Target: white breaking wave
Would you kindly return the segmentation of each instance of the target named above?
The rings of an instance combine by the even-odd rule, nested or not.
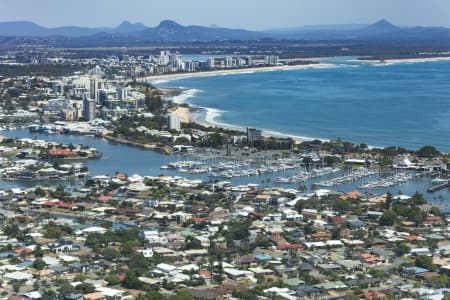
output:
[[[438,62],[442,62],[449,61],[450,59],[450,58],[446,57],[437,57],[435,58],[425,58],[419,59],[421,58],[403,59],[398,59],[388,60],[385,62],[380,62],[376,61],[372,62],[365,62],[373,66],[380,67],[393,65],[402,64],[414,64],[421,63]]]
[[[225,111],[221,110],[212,108],[201,107],[206,110],[205,121],[212,124],[217,124],[217,125],[221,124],[217,121],[217,118],[221,116],[224,112]]]
[[[302,136],[292,134],[288,134],[280,132],[269,130],[263,130],[263,133],[268,136],[284,137],[288,138],[292,138],[293,140],[304,141],[320,140],[324,142],[329,140],[317,138],[314,138]]]
[[[372,63],[371,65],[375,67],[384,67],[393,65],[396,63]]]
[[[218,120],[226,111],[218,109],[213,108],[201,107],[197,107],[205,111],[205,122],[210,125],[236,130],[243,131],[245,132],[247,126],[240,126],[234,125],[227,123],[222,122]],[[292,134],[288,134],[271,130],[263,129],[263,135],[267,136],[288,137],[298,141],[309,141],[314,140],[319,138],[314,138],[296,135]],[[320,139],[318,140],[324,141],[328,141],[330,140]],[[248,126],[251,127],[253,126]]]
[[[206,111],[205,118],[205,122],[211,125],[215,125],[219,127],[224,127],[229,129],[238,130],[244,130],[244,127],[230,124],[222,122],[218,120],[226,111],[218,109],[202,107],[200,107]]]
[[[174,96],[169,98],[169,100],[173,101],[175,103],[182,104],[180,103],[185,103],[189,98],[193,97],[198,93],[202,91],[198,89],[189,89],[179,94],[181,95]]]
[[[154,80],[150,80],[148,81],[155,85],[166,83],[170,81],[169,79],[158,79]]]

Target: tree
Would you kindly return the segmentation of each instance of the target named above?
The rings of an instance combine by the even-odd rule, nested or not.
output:
[[[107,276],[105,279],[108,283],[108,285],[116,285],[121,283],[121,282],[120,278],[116,275],[109,275],[111,276]]]
[[[386,208],[388,211],[391,207],[393,201],[393,197],[391,193],[389,192],[387,192],[386,199]]]
[[[425,199],[423,195],[417,192],[411,197],[411,199],[410,200],[412,205],[420,205],[427,204],[427,200]]]
[[[63,236],[70,235],[73,231],[71,227],[66,225],[58,225],[53,222],[49,222],[45,227],[46,231],[45,230],[44,236],[47,238],[59,239]]]
[[[333,210],[338,211],[336,212],[344,213],[348,211],[350,207],[350,203],[346,200],[340,199],[340,198],[333,201]]]
[[[22,286],[22,282],[18,281],[16,281],[12,284],[13,290],[16,294],[17,293],[20,291],[20,287]]]
[[[48,265],[41,259],[43,258],[38,258],[33,262],[32,267],[37,270],[42,270]]]
[[[44,197],[46,195],[46,191],[40,187],[37,187],[34,192],[37,196]]]
[[[190,292],[186,289],[179,289],[176,294],[169,297],[168,300],[194,300],[194,298]]]
[[[95,292],[95,288],[92,284],[86,283],[83,283],[79,284],[74,288],[78,291],[84,294],[91,293]]]
[[[390,226],[394,225],[397,219],[397,214],[393,211],[389,210],[384,212],[379,221],[381,226]]]
[[[148,299],[145,294],[139,293],[141,294],[136,295],[134,299],[137,300],[146,300]]]
[[[151,300],[163,300],[167,298],[157,290],[152,290],[148,292],[147,292],[145,296],[146,296],[146,299]]]
[[[57,295],[55,291],[51,289],[47,289],[43,291],[43,298],[47,297],[47,299],[57,299],[56,297]]]
[[[435,147],[431,146],[425,146],[423,147],[417,151],[417,155],[421,157],[427,158],[431,158],[439,156],[441,154]]]
[[[163,102],[160,95],[155,94],[148,92],[145,95],[145,102],[147,109],[148,110],[153,113],[160,113],[162,109],[163,105]]]
[[[233,289],[232,295],[234,298],[241,299],[252,300],[256,300],[258,299],[258,295],[259,294],[255,293],[255,289],[251,290],[242,291],[235,289],[234,291]]]
[[[324,159],[324,163],[328,166],[332,166],[340,162],[340,159],[338,157],[334,156],[325,156]]]
[[[433,260],[433,258],[429,256],[422,255],[416,257],[415,265],[418,267],[419,267],[433,271],[437,269],[436,265],[434,265]]]
[[[24,234],[17,224],[15,222],[14,224],[8,225],[6,225],[4,229],[4,233],[9,237],[11,238],[14,237],[21,241],[23,241],[25,238]]]
[[[58,279],[55,283],[59,288],[58,289],[58,293],[62,295],[66,295],[75,292],[75,288],[66,280],[62,279]]]
[[[43,257],[44,253],[40,244],[38,244],[35,248],[33,252],[33,254],[36,258],[40,258]]]
[[[441,275],[430,277],[427,281],[428,284],[434,288],[446,288],[448,287],[450,282],[450,278],[445,274],[439,274]]]
[[[435,216],[441,216],[441,212],[439,208],[434,206],[432,207],[431,207],[429,212]]]
[[[112,247],[108,247],[103,250],[103,255],[106,260],[113,261],[119,257],[120,255],[119,251],[116,248]]]
[[[141,282],[133,271],[132,272],[131,270],[126,273],[125,278],[122,283],[124,287],[132,289],[138,289],[142,287],[142,283]]]
[[[251,226],[251,222],[250,220],[246,220],[244,221],[235,221],[228,224],[227,240],[229,241],[234,240],[242,240],[247,238],[250,236],[249,229],[248,231],[250,224]]]
[[[396,248],[394,250],[395,254],[400,257],[410,252],[410,248],[406,243],[402,242],[403,243],[398,244]]]

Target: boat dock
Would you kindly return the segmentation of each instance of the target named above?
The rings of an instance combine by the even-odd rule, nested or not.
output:
[[[442,183],[431,187],[427,189],[427,192],[432,193],[445,188],[450,186],[450,182],[444,182],[446,183]]]

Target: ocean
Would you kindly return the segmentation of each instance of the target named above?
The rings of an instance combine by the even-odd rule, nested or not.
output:
[[[173,100],[190,104],[202,108],[199,119],[220,125],[234,126],[239,128],[254,127],[270,132],[306,138],[339,139],[376,146],[399,146],[411,149],[418,149],[425,145],[433,145],[443,152],[450,152],[450,61],[404,62],[395,63],[359,62],[353,57],[326,59],[322,62],[334,64],[330,67],[233,74],[160,80],[154,83],[160,87],[184,87],[189,91]]]

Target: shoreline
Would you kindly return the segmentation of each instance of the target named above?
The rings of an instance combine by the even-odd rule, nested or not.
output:
[[[136,141],[130,141],[121,137],[115,137],[111,135],[103,135],[105,136],[101,136],[108,141],[122,144],[132,146],[139,147],[147,149],[156,150],[157,146],[156,144],[151,144],[135,142]]]
[[[166,79],[171,80],[176,79],[189,78],[204,77],[220,75],[229,75],[246,74],[260,72],[266,72],[282,70],[294,70],[298,69],[319,68],[323,68],[334,67],[334,64],[326,63],[315,63],[317,64],[282,65],[278,66],[260,67],[244,68],[230,69],[210,71],[190,72],[186,73],[168,74],[155,75],[137,78],[138,82],[139,81],[165,80]]]
[[[213,128],[217,127],[222,129],[239,131],[245,134],[247,126],[242,126],[223,123],[216,121],[215,118],[219,116],[223,111],[216,109],[197,106],[193,105],[189,103],[182,103],[188,106],[189,117],[191,122],[196,123],[202,126],[207,127]],[[272,137],[279,138],[289,138],[294,139],[295,143],[299,143],[307,141],[319,140],[324,142],[330,140],[324,139],[307,137],[284,133],[273,131],[269,129],[265,129],[261,128],[262,134],[263,136],[268,138]]]
[[[246,126],[229,124],[216,120],[224,111],[219,110],[214,108],[204,107],[191,103],[188,99],[195,96],[197,92],[202,92],[196,88],[184,90],[181,94],[171,99],[174,102],[188,107],[189,121],[197,123],[205,127],[216,127],[228,130],[234,130],[246,133]],[[301,136],[293,134],[278,132],[271,129],[260,128],[264,137],[291,138],[297,143],[308,141],[319,140],[323,142],[327,142],[331,141],[330,139],[314,137]],[[450,61],[450,56],[444,57],[409,58],[397,59],[390,59],[383,61],[387,65],[397,63],[418,63],[423,62]],[[187,74],[183,77],[194,77],[213,76],[218,73],[223,75],[241,73],[250,73],[251,69],[239,69],[237,70],[227,70]],[[318,64],[293,66],[287,69],[296,69],[330,67],[335,67],[335,64],[323,63]],[[257,68],[255,69],[261,72],[265,72],[283,69],[288,66],[281,66],[277,67]],[[376,60],[360,60],[356,59],[351,62],[372,63],[384,64]],[[170,79],[179,79],[179,76],[172,74],[158,77]],[[379,146],[369,145],[369,148],[383,148],[383,146]]]
[[[446,61],[450,61],[450,56],[441,57],[434,57],[414,58],[407,58],[387,59],[358,59],[354,61],[365,63],[379,63],[383,64],[384,63],[388,64],[395,63],[414,63],[429,62]]]

